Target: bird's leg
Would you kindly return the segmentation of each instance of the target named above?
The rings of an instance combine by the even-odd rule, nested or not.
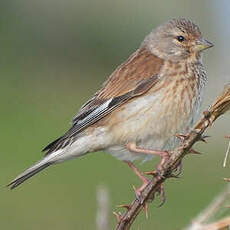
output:
[[[167,151],[151,150],[138,147],[137,147],[135,143],[128,143],[126,146],[128,150],[132,152],[141,153],[149,155],[157,155],[161,157],[161,162],[158,164],[157,169],[159,171],[161,171],[162,168],[165,163],[169,158],[169,152]]]
[[[165,163],[168,159],[169,157],[169,153],[166,151],[161,151],[144,149],[144,148],[137,147],[135,143],[128,143],[126,146],[127,149],[132,152],[139,153],[155,155],[161,156],[162,160],[161,161],[157,167],[157,171],[147,172],[146,174],[155,176],[159,176],[159,172],[162,168]],[[128,167],[132,168],[136,175],[141,179],[143,183],[140,188],[134,190],[138,198],[140,197],[141,193],[146,187],[148,185],[149,181],[144,175],[144,174],[137,169],[131,162],[127,161],[124,161],[130,166]],[[166,200],[165,195],[163,184],[162,184],[159,189],[158,191],[162,198],[162,201],[160,205],[161,207],[165,201]],[[148,217],[148,205],[146,202],[143,207],[145,212],[146,218]]]
[[[144,174],[137,169],[132,162],[128,161],[123,161],[128,164],[128,165],[140,179],[143,183],[138,189],[134,188],[135,192],[138,198],[139,196],[140,198],[141,193],[147,185],[148,185],[149,181],[144,175]]]
[[[137,169],[134,165],[134,164],[129,161],[123,161],[128,164],[128,165],[141,180],[143,183],[138,189],[134,188],[135,193],[138,199],[140,198],[141,194],[141,193],[147,185],[148,185],[149,181],[144,175],[144,174]],[[145,203],[143,206],[143,207],[145,214],[145,215],[148,220],[148,203]],[[128,209],[130,208],[130,206],[124,205],[120,206],[123,207],[124,207]]]

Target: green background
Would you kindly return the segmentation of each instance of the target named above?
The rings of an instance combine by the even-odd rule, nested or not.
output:
[[[208,71],[209,80],[206,90],[203,109],[207,107],[221,91],[225,83],[230,81],[229,66],[230,57],[229,52],[230,22],[229,18],[230,4],[228,0],[184,1],[112,0],[65,0],[22,0],[20,1],[1,1],[0,14],[0,73],[1,127],[0,138],[1,142],[0,181],[0,229],[11,230],[34,230],[47,229],[90,230],[96,229],[95,221],[97,210],[96,192],[100,185],[106,186],[109,194],[109,229],[113,229],[116,223],[112,213],[118,204],[130,202],[134,197],[132,185],[138,186],[140,182],[126,165],[106,153],[90,154],[84,157],[49,168],[12,192],[4,186],[19,173],[42,157],[41,149],[68,129],[72,118],[84,102],[89,99],[111,72],[135,50],[146,35],[156,26],[172,18],[182,16],[191,19],[200,26],[205,38],[213,42],[216,46],[204,54],[204,62]],[[200,143],[195,148],[205,154],[197,156],[189,156],[184,160],[182,177],[178,180],[170,179],[165,186],[167,201],[163,207],[157,208],[160,201],[156,199],[149,209],[149,219],[146,220],[143,212],[137,219],[132,229],[162,229],[167,230],[182,229],[224,188],[225,182],[221,178],[230,176],[230,160],[226,168],[222,168],[222,163],[227,146],[227,140],[223,137],[230,133],[229,114],[217,121],[208,133],[211,137],[207,145]],[[157,161],[137,165],[142,170],[152,170]]]

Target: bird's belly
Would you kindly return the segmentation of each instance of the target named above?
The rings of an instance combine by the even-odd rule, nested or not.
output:
[[[165,98],[165,93],[163,90],[161,94],[151,94],[137,98],[124,106],[116,115],[113,120],[114,120],[113,124],[111,127],[111,132],[113,135],[114,145],[106,149],[108,151],[120,159],[125,160],[134,160],[140,157],[144,157],[145,159],[152,158],[152,156],[147,156],[142,154],[130,153],[125,147],[125,143],[135,142],[138,146],[146,149],[161,150],[169,150],[174,148],[178,142],[178,140],[175,136],[176,133],[181,133],[185,132],[187,127],[190,127],[194,116],[193,109],[193,105],[188,104],[187,108],[183,108],[181,101],[181,97],[174,97]]]

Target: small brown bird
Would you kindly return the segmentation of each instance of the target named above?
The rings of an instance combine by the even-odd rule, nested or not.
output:
[[[46,153],[44,158],[21,174],[9,184],[11,189],[15,188],[26,180],[47,167],[75,157],[79,157],[91,152],[102,150],[107,152],[126,162],[143,181],[144,183],[139,192],[143,189],[147,182],[142,173],[138,171],[132,163],[135,159],[142,158],[146,160],[152,159],[154,155],[159,155],[163,158],[159,166],[160,168],[168,156],[168,151],[174,148],[179,140],[174,136],[178,133],[186,133],[196,120],[198,116],[203,94],[203,90],[207,79],[201,58],[201,52],[214,45],[203,38],[198,27],[190,21],[185,19],[173,19],[153,30],[144,40],[138,49],[112,73],[101,89],[85,104],[81,108],[77,116],[73,118],[72,127],[62,136],[43,149]]]

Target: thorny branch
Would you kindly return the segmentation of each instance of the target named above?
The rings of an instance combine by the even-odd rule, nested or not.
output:
[[[170,153],[170,157],[163,167],[158,176],[154,177],[145,188],[142,193],[140,197],[134,199],[130,205],[123,205],[128,210],[123,214],[116,214],[118,221],[116,228],[116,230],[129,230],[132,224],[142,209],[147,207],[147,204],[153,200],[155,196],[160,190],[165,180],[173,176],[174,171],[175,171],[186,154],[192,153],[191,151],[192,146],[198,141],[203,140],[202,136],[208,127],[212,125],[215,120],[229,110],[230,110],[230,84],[228,84],[222,93],[210,107],[209,110],[204,112],[204,116],[199,121],[188,135],[176,149]]]

